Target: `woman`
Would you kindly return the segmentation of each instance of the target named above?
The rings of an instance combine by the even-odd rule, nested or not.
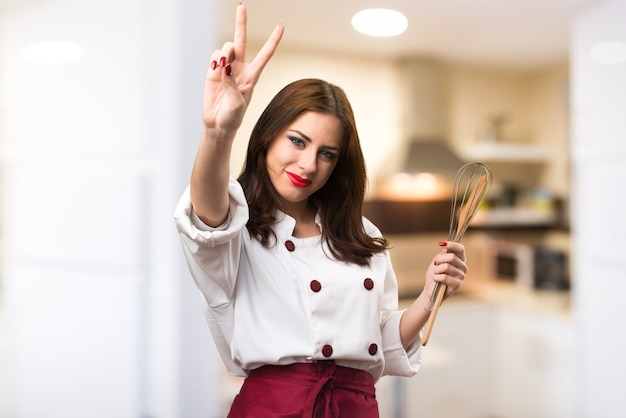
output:
[[[366,182],[365,166],[350,104],[342,89],[318,79],[296,80],[278,93],[263,113],[251,133],[245,165],[238,181],[230,177],[229,160],[232,143],[261,71],[275,51],[284,30],[279,24],[250,65],[245,63],[246,9],[238,6],[234,42],[213,53],[205,82],[203,101],[203,131],[189,186],[178,204],[175,217],[190,270],[202,294],[205,313],[218,350],[231,373],[247,377],[231,408],[230,417],[378,417],[374,383],[384,374],[410,376],[417,372],[420,364],[420,331],[428,319],[431,307],[430,296],[437,281],[448,284],[446,298],[458,289],[466,273],[464,246],[446,241],[426,272],[426,288],[407,310],[398,310],[397,284],[388,253],[387,242],[375,226],[361,215]]]

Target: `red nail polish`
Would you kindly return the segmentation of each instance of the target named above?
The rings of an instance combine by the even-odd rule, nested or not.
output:
[[[225,66],[226,62],[226,58],[225,57],[221,57],[220,60],[220,66],[223,66],[221,67]]]
[[[446,245],[447,247],[447,242],[439,242],[439,246],[445,247]]]
[[[212,62],[211,60],[210,66],[211,70],[215,70],[217,66],[217,63],[214,59]]]
[[[228,64],[227,66],[226,64],[225,71],[227,76],[231,76],[232,74],[232,69],[230,64]]]

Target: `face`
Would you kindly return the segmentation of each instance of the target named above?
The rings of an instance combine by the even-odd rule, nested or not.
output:
[[[302,114],[297,118],[280,134],[269,145],[267,156],[267,164],[269,177],[273,186],[281,197],[282,210],[301,205],[306,205],[309,197],[323,186],[330,176],[336,164],[342,144],[342,130],[340,122],[335,116],[310,111]]]

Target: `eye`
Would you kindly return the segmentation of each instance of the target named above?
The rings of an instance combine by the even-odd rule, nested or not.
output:
[[[293,143],[298,146],[304,146],[305,144],[305,142],[301,139],[297,137],[293,136],[288,136],[288,139]]]
[[[337,158],[337,154],[334,152],[326,150],[321,150],[320,153],[322,156],[324,158],[330,161],[332,161],[336,159]]]

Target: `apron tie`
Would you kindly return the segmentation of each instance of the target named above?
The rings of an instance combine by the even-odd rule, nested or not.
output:
[[[339,414],[339,408],[336,401],[333,396],[333,392],[335,380],[334,375],[336,369],[336,365],[334,361],[321,361],[316,363],[317,369],[321,376],[319,380],[313,386],[308,396],[303,413],[303,418],[338,418]]]

